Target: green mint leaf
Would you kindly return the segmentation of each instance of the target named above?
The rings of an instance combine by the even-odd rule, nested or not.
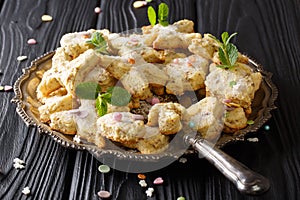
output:
[[[238,58],[238,50],[236,46],[231,43],[229,43],[226,47],[226,48],[228,55],[229,62],[230,66],[234,66]]]
[[[230,85],[231,88],[238,83],[235,82],[237,81],[230,81],[229,85]]]
[[[156,13],[153,7],[151,6],[149,6],[148,9],[147,14],[148,12],[148,19],[151,25],[154,26],[156,23]]]
[[[169,24],[169,22],[167,21],[160,21],[159,19],[159,24],[163,26],[168,26]]]
[[[225,44],[226,46],[229,36],[228,32],[223,32],[221,35],[222,40],[223,44]]]
[[[101,88],[99,84],[94,82],[86,82],[78,84],[76,88],[75,87],[75,92],[78,97],[84,99],[89,99],[93,100],[97,98],[98,95],[101,90]]]
[[[105,115],[107,113],[108,107],[107,102],[99,96],[96,100],[96,104],[95,105],[97,110],[97,114],[101,117]]]
[[[106,101],[107,103],[111,103],[112,94],[107,92],[105,93],[100,95],[102,99]]]
[[[96,51],[103,54],[108,54],[107,49],[107,44],[104,38],[101,33],[97,32],[94,32],[92,35],[91,39],[87,41],[86,42],[86,43],[94,45]]]
[[[111,104],[117,106],[125,106],[130,102],[131,98],[131,94],[126,90],[120,87],[116,86],[112,88],[107,91],[111,93]]]
[[[229,63],[228,62],[226,53],[223,48],[220,47],[218,51],[219,58],[220,60],[223,65],[228,65]]]
[[[158,14],[158,20],[160,24],[164,26],[168,20],[169,10],[168,5],[165,3],[161,3],[160,5],[159,3]],[[164,24],[161,24],[162,23]]]

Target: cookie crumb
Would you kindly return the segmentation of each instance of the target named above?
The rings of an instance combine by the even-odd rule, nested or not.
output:
[[[23,187],[22,193],[25,195],[29,195],[30,193],[31,192],[29,187],[27,185],[24,189]]]
[[[259,140],[259,139],[255,137],[256,138],[248,138],[247,141],[252,142],[258,142]]]
[[[141,187],[147,187],[147,184],[145,180],[140,180],[139,183]]]
[[[149,187],[145,192],[147,196],[148,197],[152,197],[154,190],[154,188]]]

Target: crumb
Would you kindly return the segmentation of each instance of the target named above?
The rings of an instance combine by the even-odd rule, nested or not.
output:
[[[13,167],[16,169],[24,169],[25,167],[25,162],[22,160],[18,158],[16,158],[12,161],[14,162]]]
[[[154,189],[150,187],[150,188],[147,189],[146,192],[147,197],[152,197],[152,195],[154,191]]]
[[[147,187],[147,184],[145,180],[140,180],[139,183],[141,187]]]
[[[73,137],[73,141],[79,144],[80,142],[81,144],[81,141],[80,136],[76,135]]]

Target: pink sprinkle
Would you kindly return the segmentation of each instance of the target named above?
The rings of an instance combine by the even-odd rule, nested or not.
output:
[[[176,57],[173,61],[173,63],[178,64],[179,64],[179,59],[177,58]]]
[[[195,62],[196,60],[195,56],[191,56],[188,58],[190,62]]]
[[[223,102],[226,103],[231,103],[231,99],[224,99]]]
[[[32,38],[28,40],[27,43],[31,45],[33,45],[37,43],[38,42],[34,39]]]
[[[138,114],[134,115],[131,117],[135,120],[144,120],[144,119],[143,115],[136,115]]]
[[[8,85],[5,85],[4,87],[4,91],[8,91],[12,90],[13,87]]]
[[[118,113],[114,113],[113,116],[114,120],[120,122],[122,119],[122,114],[117,112]]]
[[[97,193],[100,198],[108,198],[112,195],[107,191],[102,190]]]
[[[155,98],[152,98],[151,103],[153,105],[158,104],[156,103],[160,103],[160,101],[157,97],[153,97]]]
[[[160,177],[156,178],[153,183],[153,184],[157,185],[160,184],[161,184],[165,181]]]
[[[101,12],[101,8],[99,7],[95,7],[94,12],[98,14]]]

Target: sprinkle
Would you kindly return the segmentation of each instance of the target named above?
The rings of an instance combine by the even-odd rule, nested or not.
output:
[[[151,104],[154,105],[158,103],[160,103],[160,102],[159,98],[155,97],[151,99]]]
[[[19,61],[23,61],[27,59],[27,56],[18,56],[17,59]]]
[[[238,83],[235,82],[237,81],[231,81],[230,80],[229,85],[231,88]]]
[[[187,162],[187,159],[182,157],[182,158],[179,159],[179,162],[184,164],[185,163]]]
[[[4,87],[4,91],[9,91],[13,89],[13,87],[8,85],[5,85]]]
[[[138,174],[138,176],[137,174],[138,178],[143,180],[147,178],[146,177],[144,174]]]
[[[148,3],[152,2],[152,0],[144,0]]]
[[[38,42],[34,39],[32,38],[28,40],[27,43],[31,45],[33,45],[37,43]]]
[[[109,198],[111,196],[110,192],[102,190],[97,193],[100,198]]]
[[[252,142],[258,142],[259,140],[259,139],[255,137],[256,138],[248,138],[247,141]]]
[[[136,1],[133,3],[133,7],[135,8],[139,8],[147,5],[147,2],[145,1]]]
[[[110,167],[106,165],[100,165],[98,168],[98,170],[102,173],[108,173],[110,171]]]
[[[254,121],[253,120],[249,120],[248,119],[247,124],[250,125],[254,124]]]
[[[150,187],[151,188],[148,188],[145,192],[147,196],[148,197],[152,197],[152,195],[154,191],[154,189]]]
[[[179,59],[177,58],[176,57],[173,61],[173,63],[178,64],[179,64]]]
[[[266,131],[270,130],[270,126],[269,125],[265,125],[264,128]]]
[[[185,200],[185,198],[181,196],[176,199],[178,200]]]
[[[81,141],[80,136],[79,135],[75,135],[73,138],[73,141],[79,144]]]
[[[98,14],[102,11],[100,7],[95,7],[94,12]]]
[[[120,122],[122,119],[122,114],[118,112],[116,113],[114,113],[113,116],[114,120]]]
[[[194,128],[195,127],[195,123],[192,121],[189,122],[189,127],[192,128]]]
[[[43,22],[48,22],[53,20],[53,17],[49,15],[42,15],[42,17],[41,18]]]
[[[12,161],[14,162],[13,167],[16,169],[24,169],[25,167],[25,162],[22,160],[18,158],[16,158]]]
[[[27,187],[23,188],[22,193],[26,195],[29,195],[30,193],[30,189],[27,185]]]
[[[139,183],[141,187],[147,187],[147,184],[145,180],[140,180]]]
[[[163,184],[164,180],[160,177],[159,177],[155,179],[153,183],[154,184],[156,185]]]
[[[0,75],[4,74],[3,73],[1,69],[0,71]]]
[[[0,91],[3,91],[4,90],[4,86],[0,86]]]

